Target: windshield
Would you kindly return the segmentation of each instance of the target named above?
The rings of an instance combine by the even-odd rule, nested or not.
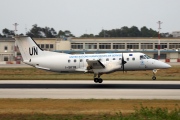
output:
[[[152,58],[147,55],[144,55],[147,59],[151,59]]]

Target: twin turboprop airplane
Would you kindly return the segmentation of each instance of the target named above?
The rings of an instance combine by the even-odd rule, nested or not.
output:
[[[104,80],[99,77],[103,74],[110,73],[117,71],[127,71],[148,70],[153,70],[153,75],[152,79],[155,80],[156,78],[155,74],[157,71],[157,69],[161,69],[170,68],[171,66],[165,63],[151,58],[145,54],[141,53],[117,53],[95,54],[70,54],[60,53],[48,51],[44,51],[40,48],[38,46],[34,40],[29,37],[25,36],[15,36],[16,43],[18,46],[22,56],[23,60],[23,62],[36,68],[51,71],[63,73],[76,72],[81,72],[88,73],[86,72],[94,73],[94,82],[97,83],[102,83],[103,81]]]

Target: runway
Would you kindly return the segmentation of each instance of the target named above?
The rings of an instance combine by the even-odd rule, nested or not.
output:
[[[106,81],[106,80],[101,84],[94,83],[93,81],[87,80],[82,81],[82,80],[75,81],[75,80],[68,81],[46,80],[1,80],[0,83],[0,98],[40,98],[61,99],[180,99],[180,81],[110,81],[112,80]]]

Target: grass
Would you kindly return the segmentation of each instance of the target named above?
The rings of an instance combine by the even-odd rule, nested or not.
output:
[[[49,120],[50,119],[72,119],[70,120],[78,119],[76,120],[85,119],[91,120],[98,119],[118,119],[123,120],[128,119],[135,120],[139,120],[143,119],[144,120],[148,119],[152,120],[156,119],[158,120],[165,119],[169,119],[176,120],[180,119],[180,110],[179,103],[180,105],[180,100],[133,100],[121,99],[117,100],[105,99],[90,99],[86,100],[74,99],[73,100],[69,99],[0,99],[0,119],[10,119],[8,120],[17,119],[30,119],[28,120],[35,119],[43,120],[45,119]]]
[[[0,80],[21,80],[19,79],[26,80],[73,80],[92,80],[93,78],[93,74],[88,73],[84,74],[83,73],[69,74],[62,74],[40,70],[35,68],[0,68]],[[117,72],[115,72],[110,74],[106,74],[102,75],[102,78],[105,80],[151,80],[152,75],[152,71],[129,71],[124,73],[121,71]],[[180,66],[173,66],[173,67],[168,69],[164,69],[158,70],[157,75],[156,73],[157,80],[180,80]]]

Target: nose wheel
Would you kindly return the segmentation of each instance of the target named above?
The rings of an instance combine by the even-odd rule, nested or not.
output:
[[[152,80],[156,80],[156,76],[154,76],[153,75]]]
[[[153,75],[152,80],[156,80],[156,74],[158,69],[154,69],[153,71]]]

